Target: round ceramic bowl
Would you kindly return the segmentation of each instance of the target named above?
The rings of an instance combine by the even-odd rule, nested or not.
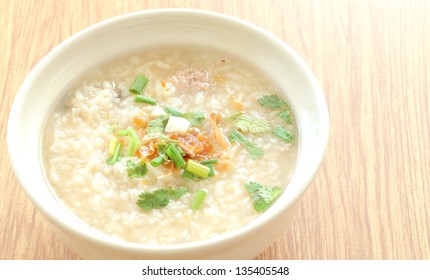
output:
[[[9,154],[17,179],[32,202],[49,221],[61,240],[81,257],[88,259],[252,259],[273,243],[286,227],[295,213],[300,200],[312,181],[322,161],[329,135],[329,118],[325,98],[314,76],[299,56],[283,42],[260,28],[241,20],[229,16],[205,11],[182,9],[164,9],[138,12],[116,17],[96,24],[79,32],[58,45],[37,64],[22,84],[15,98],[10,114],[7,136]],[[257,66],[275,80],[293,109],[298,123],[299,147],[296,171],[282,195],[269,209],[249,224],[216,238],[195,242],[173,245],[150,245],[121,241],[89,228],[63,208],[55,196],[44,175],[40,149],[44,125],[50,114],[66,91],[88,71],[116,56],[141,49],[161,45],[187,45],[208,47],[233,54]]]

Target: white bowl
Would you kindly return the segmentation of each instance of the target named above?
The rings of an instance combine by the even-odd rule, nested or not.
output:
[[[322,161],[328,141],[329,119],[325,98],[314,76],[299,56],[283,42],[267,32],[244,21],[225,15],[204,11],[184,9],[164,9],[138,12],[109,19],[82,30],[57,46],[38,63],[25,80],[17,93],[10,113],[7,138],[10,159],[17,178],[27,195],[44,216],[49,220],[53,228],[66,245],[83,258],[96,259],[252,259],[270,245],[283,231],[293,216],[300,200],[313,179]],[[45,122],[63,94],[88,70],[115,56],[145,47],[182,44],[210,47],[231,53],[245,59],[267,73],[279,84],[295,113],[299,130],[299,148],[297,168],[290,183],[282,195],[273,206],[255,220],[239,229],[217,238],[178,245],[149,245],[120,241],[85,226],[59,204],[44,176],[40,152],[40,144]]]

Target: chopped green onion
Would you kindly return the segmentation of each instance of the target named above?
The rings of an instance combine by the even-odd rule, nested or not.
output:
[[[134,155],[136,151],[140,148],[141,144],[142,144],[137,135],[134,129],[130,126],[129,127],[128,125],[127,130],[129,137],[129,142],[128,147],[125,155],[129,157]]]
[[[188,179],[193,180],[195,177],[196,176],[192,173],[186,170],[185,169],[182,175],[182,177]]]
[[[202,160],[200,163],[204,165],[216,164],[218,163],[218,159],[216,158],[212,158],[214,159]]]
[[[122,147],[122,143],[121,142],[117,144],[115,150],[114,155],[105,162],[110,165],[114,165],[118,160],[120,152]]]
[[[188,160],[185,170],[186,170],[202,178],[206,178],[208,177],[210,172],[210,168],[209,167],[199,163],[195,161],[190,159],[191,160]]]
[[[114,155],[118,142],[117,138],[113,136],[113,137],[110,138],[109,143],[109,147],[108,151],[109,157],[112,157]]]
[[[127,136],[129,135],[129,131],[127,130],[117,130],[116,133],[118,136]]]
[[[215,175],[215,170],[213,166],[213,164],[218,162],[217,159],[214,159],[210,160],[204,160],[199,163],[209,168],[210,170],[207,176],[207,177],[211,177]],[[191,180],[195,179],[196,175],[193,173],[185,169],[182,175],[183,178],[191,179]]]
[[[137,139],[138,139],[138,137],[134,129],[130,126],[127,127],[128,135],[130,135],[130,137]]]
[[[185,162],[177,148],[172,144],[170,144],[167,149],[166,152],[166,153],[170,159],[174,162],[175,166],[179,169],[183,167],[185,164]]]
[[[187,155],[186,154],[180,147],[176,147],[176,148],[181,156],[183,157]]]
[[[213,165],[208,165],[206,166],[210,168],[209,174],[208,172],[208,177],[211,177],[215,175],[215,171]]]
[[[207,192],[204,190],[201,189],[197,191],[194,198],[192,202],[191,208],[196,210],[200,208],[200,207],[204,201],[207,195]]]
[[[145,103],[148,104],[152,105],[156,105],[157,103],[156,99],[150,97],[139,95],[138,94],[135,98],[135,102]]]
[[[108,134],[109,133],[111,134],[115,132],[116,126],[117,125],[111,125],[108,130]]]
[[[214,159],[203,160],[200,162],[201,164],[206,166],[210,168],[210,170],[208,174],[208,177],[211,177],[215,175],[215,170],[213,166],[213,164],[217,164],[219,162],[217,158],[212,158]]]
[[[141,94],[148,81],[148,78],[142,75],[138,75],[132,84],[129,89],[130,92],[136,94]]]
[[[129,140],[128,147],[127,146],[126,156],[128,157],[133,156],[136,150],[136,146],[137,142],[136,139],[131,137]]]
[[[234,119],[243,114],[243,113],[244,112],[241,111],[237,112],[229,116],[224,118],[224,120],[230,120]]]
[[[166,112],[171,115],[174,116],[179,117],[183,117],[183,113],[180,112],[174,109],[169,107],[166,107],[164,108],[165,112]]]
[[[164,157],[160,155],[150,161],[150,163],[153,167],[157,167],[163,163],[164,161]]]

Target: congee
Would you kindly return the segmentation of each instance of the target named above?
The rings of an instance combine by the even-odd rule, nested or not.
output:
[[[297,153],[297,129],[292,111],[275,82],[252,66],[234,56],[207,49],[179,47],[166,49],[144,50],[110,62],[86,75],[62,100],[47,123],[42,142],[42,154],[47,179],[61,203],[89,226],[119,239],[147,244],[173,244],[190,242],[212,238],[236,229],[250,222],[270,207],[286,187],[295,168]]]

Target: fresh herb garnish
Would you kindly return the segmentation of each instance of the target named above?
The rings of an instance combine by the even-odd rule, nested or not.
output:
[[[245,188],[247,189],[253,200],[253,206],[257,212],[262,212],[268,209],[273,203],[280,195],[282,191],[279,187],[267,187],[263,186],[258,183],[251,181],[245,184]]]
[[[142,144],[137,135],[134,129],[130,126],[127,127],[127,128],[129,139],[128,148],[127,146],[126,156],[128,156],[129,157],[134,155],[136,151],[140,148]]]
[[[196,210],[200,208],[205,199],[207,195],[207,192],[205,190],[201,189],[197,191],[194,198],[192,202],[191,208]]]
[[[293,122],[293,118],[290,107],[286,102],[282,100],[276,95],[267,95],[258,99],[258,103],[263,107],[273,110],[279,110],[281,111],[276,115],[287,123],[291,125]],[[285,129],[280,126],[276,126],[272,131],[273,134],[287,142],[291,142],[294,138],[294,136],[292,132]]]
[[[249,141],[249,140],[236,130],[232,130],[234,131],[231,131],[228,137],[228,139],[232,142],[242,143],[245,144],[251,141]]]
[[[277,96],[278,95],[266,95],[261,97],[257,100],[260,105],[265,108],[273,110],[277,110],[285,108],[289,105],[288,104]]]
[[[142,75],[138,75],[135,79],[131,86],[130,85],[129,91],[134,94],[141,94],[149,79],[146,77]]]
[[[248,139],[236,130],[234,130],[229,134],[228,138],[231,142],[235,142],[239,143],[244,144],[252,160],[253,159],[257,159],[263,156],[264,155],[264,151],[260,148],[254,143],[253,143]]]
[[[278,137],[287,142],[291,142],[294,138],[294,134],[290,131],[283,128],[279,126],[276,126],[272,131],[273,134]]]
[[[108,156],[109,155],[111,158],[115,153],[118,142],[118,139],[114,136],[112,136],[109,140]]]
[[[120,137],[124,136],[128,136],[129,134],[129,130],[125,129],[121,130],[117,130],[115,133],[116,135]]]
[[[289,124],[292,124],[293,123],[293,119],[292,114],[289,108],[285,110],[278,113],[277,114],[278,118],[279,117]]]
[[[160,155],[156,157],[150,161],[150,163],[153,167],[157,167],[161,165],[165,160],[163,156]]]
[[[191,112],[189,113],[184,113],[183,116],[185,118],[190,122],[191,126],[198,126],[202,125],[205,118],[204,114],[201,112]]]
[[[150,210],[164,207],[168,205],[171,200],[175,200],[180,198],[188,192],[188,189],[185,187],[180,187],[176,188],[170,187],[166,189],[160,189],[153,192],[144,192],[139,195],[139,200],[137,201],[137,205],[146,211],[150,211]]]
[[[127,149],[125,155],[126,157],[130,157],[134,155],[139,148],[140,148],[142,144],[137,135],[134,129],[130,126],[127,129],[123,130],[118,130],[114,133],[119,137],[126,136],[130,137],[129,138]],[[119,159],[119,154],[121,150],[122,146],[122,142],[119,142],[117,138],[114,135],[110,140],[108,153],[112,156],[107,160],[107,164],[112,165],[116,163]],[[113,149],[115,149],[113,155],[112,154]]]
[[[167,157],[166,151],[168,147],[168,144],[165,142],[159,142],[157,145],[157,149],[159,156],[163,157],[165,161],[168,160],[168,155]]]
[[[167,156],[173,161],[177,169],[179,169],[185,166],[185,162],[183,158],[182,159],[181,151],[183,151],[178,149],[174,144],[171,144],[167,147],[166,152]]]
[[[243,114],[243,112],[241,111],[234,113],[229,116],[224,118],[225,121],[226,119],[226,121],[238,118],[239,116]]]
[[[120,142],[121,143],[117,143],[115,149],[114,154],[105,162],[109,165],[114,165],[119,159],[120,152],[122,147],[122,143]]]
[[[235,127],[245,133],[259,134],[264,133],[270,131],[271,128],[269,122],[263,119],[253,119],[247,116],[244,116],[237,118],[236,122],[234,125]]]
[[[190,122],[191,126],[198,126],[202,125],[204,120],[205,120],[205,117],[203,112],[191,112],[183,113],[174,109],[170,107],[165,107],[164,109],[166,113],[176,117],[182,117],[186,119]]]
[[[211,159],[203,160],[197,163],[205,167],[209,168],[209,171],[206,177],[206,170],[204,171],[203,176],[201,176],[197,173],[195,172],[191,172],[188,165],[190,162],[190,160],[188,161],[187,166],[184,170],[182,177],[185,178],[192,180],[196,178],[196,177],[201,178],[211,177],[215,175],[214,163],[215,164],[216,164],[220,161],[216,158]]]
[[[208,177],[211,170],[210,167],[207,166],[190,159],[189,159],[185,167],[185,170],[201,178],[206,178]]]
[[[132,178],[138,178],[143,177],[147,174],[148,170],[146,164],[147,163],[136,162],[131,160],[127,160],[126,165],[127,172],[129,177]]]
[[[169,114],[164,114],[166,115],[162,115],[155,119],[150,121],[146,129],[147,134],[151,136],[158,136],[163,133],[166,125],[170,116]]]
[[[182,175],[182,177],[190,180],[194,180],[196,177],[196,175],[184,169]]]
[[[203,160],[200,162],[201,164],[209,166],[210,165],[216,164],[220,161],[216,158],[212,158],[212,159]]]
[[[141,95],[137,95],[135,98],[135,102],[144,103],[151,105],[155,105],[157,104],[157,100],[153,98]]]
[[[180,112],[170,107],[165,107],[164,109],[166,113],[167,113],[173,116],[179,117],[183,117],[183,113]]]

